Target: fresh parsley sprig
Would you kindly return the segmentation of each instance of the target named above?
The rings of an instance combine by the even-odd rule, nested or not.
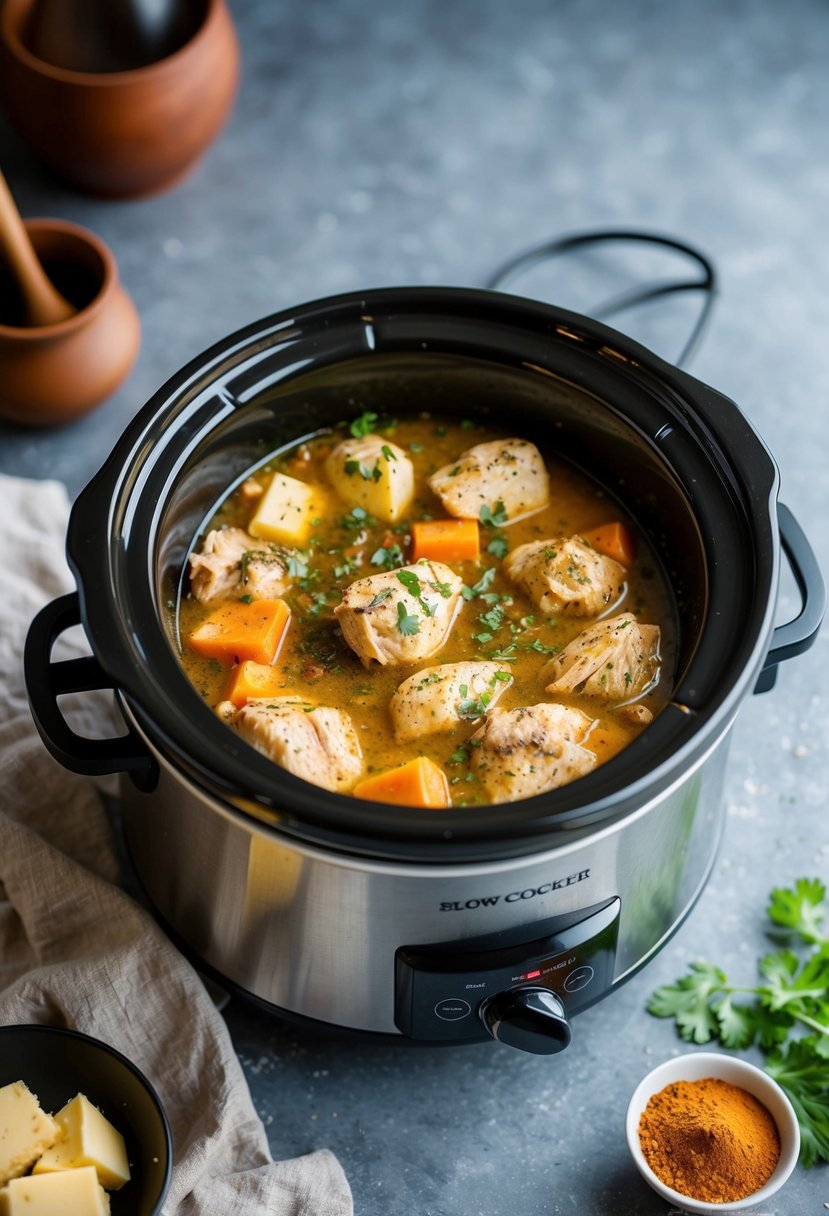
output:
[[[778,938],[782,929],[791,947],[766,954],[758,963],[761,983],[745,986],[732,984],[722,969],[702,961],[692,963],[687,974],[672,984],[656,988],[646,1008],[657,1017],[673,1017],[681,1038],[700,1045],[717,1039],[727,1048],[738,1050],[757,1044],[766,1054],[765,1068],[787,1092],[801,1125],[801,1160],[807,1168],[821,1159],[829,1162],[829,942],[826,888],[819,879],[799,878],[791,888],[774,888],[767,911]]]

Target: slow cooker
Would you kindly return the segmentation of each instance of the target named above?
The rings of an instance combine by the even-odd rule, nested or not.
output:
[[[735,404],[616,331],[584,316],[495,291],[416,288],[343,295],[269,317],[221,341],[174,376],[138,414],[72,510],[66,548],[78,591],[48,604],[31,626],[25,650],[26,678],[35,720],[50,751],[68,768],[85,773],[122,772],[124,834],[132,864],[153,909],[176,941],[208,972],[281,1015],[325,1027],[430,1043],[461,1044],[494,1038],[537,1053],[557,1052],[570,1040],[570,1017],[608,994],[656,953],[692,908],[712,867],[723,823],[722,786],[730,728],[744,698],[772,685],[777,664],[810,646],[822,617],[826,592],[812,552],[792,514],[777,502],[778,474],[769,452]],[[675,594],[678,657],[670,702],[638,739],[610,762],[552,793],[498,806],[427,811],[363,802],[317,788],[276,767],[219,722],[183,674],[168,623],[194,537],[226,492],[272,453],[357,410],[393,413],[430,411],[491,420],[545,444],[584,470],[632,513],[657,554]],[[120,739],[88,740],[74,734],[57,705],[60,694],[113,687],[128,730]],[[797,619],[774,628],[782,551],[791,565],[803,601]],[[50,652],[60,632],[81,621],[93,654],[85,659],[55,663]]]

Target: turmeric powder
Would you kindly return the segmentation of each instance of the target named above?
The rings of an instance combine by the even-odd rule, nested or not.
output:
[[[780,1155],[779,1133],[771,1115],[757,1098],[736,1086],[718,1079],[709,1078],[693,1082],[681,1081],[673,1083],[651,1097],[640,1118],[639,1137],[643,1153],[651,1169],[664,1184],[687,1197],[714,1203],[740,1200],[758,1191],[773,1173]]]

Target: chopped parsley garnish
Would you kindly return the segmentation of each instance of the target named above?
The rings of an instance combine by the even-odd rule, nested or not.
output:
[[[333,571],[335,578],[341,578],[347,576],[354,572],[358,568],[358,563],[352,556],[346,556],[343,562],[335,565]]]
[[[453,752],[449,759],[451,763],[459,764],[465,762],[468,758],[469,753],[465,747],[461,746]]]
[[[418,616],[408,612],[407,607],[401,600],[397,605],[397,611],[398,617],[397,624],[397,628],[400,633],[405,636],[412,636],[418,634],[420,625]]]
[[[350,513],[339,518],[339,526],[349,531],[357,531],[374,526],[378,521],[363,508],[359,506],[355,506]]]
[[[428,581],[430,586],[441,595],[442,598],[450,598],[452,594],[452,589],[449,583],[429,579]]]
[[[502,500],[498,500],[493,511],[488,504],[484,504],[480,509],[479,516],[480,522],[485,526],[498,528],[503,526],[507,522],[508,518],[505,506]]]
[[[397,456],[388,445],[384,444],[381,449],[381,453],[387,462],[394,460],[397,460]]]
[[[504,537],[500,536],[496,536],[486,547],[487,552],[499,559],[503,559],[507,554],[509,550],[508,543]]]
[[[306,561],[299,553],[296,552],[286,555],[286,567],[288,576],[294,578],[303,578],[308,576],[308,566]]]
[[[554,654],[559,650],[559,646],[555,645],[546,645],[537,638],[530,642],[523,643],[523,648],[529,650],[544,654]]]
[[[378,417],[376,413],[370,411],[366,411],[351,422],[349,428],[351,435],[356,438],[364,438],[374,430]]]
[[[344,466],[344,471],[346,475],[351,476],[358,473],[364,480],[370,480],[372,475],[371,470],[369,469],[359,461],[355,459],[350,459],[345,461]]]
[[[434,610],[423,597],[421,583],[417,576],[411,570],[403,570],[397,572],[396,576],[398,580],[409,592],[413,597],[417,599],[426,616],[434,616]]]
[[[436,672],[431,672],[422,678],[419,682],[418,687],[421,688],[430,685],[434,683],[443,682],[445,677]]]
[[[483,596],[494,580],[495,576],[495,567],[488,567],[483,573],[480,579],[472,587],[462,586],[461,593],[464,599],[468,601],[477,596]]]
[[[397,543],[389,546],[382,546],[373,553],[370,559],[371,564],[380,567],[391,570],[396,568],[405,564],[405,559],[401,547]]]
[[[487,692],[483,692],[479,698],[466,698],[460,701],[458,705],[458,713],[461,718],[468,719],[473,719],[478,718],[484,715],[488,706],[492,699],[491,694]]]
[[[495,604],[486,612],[479,615],[478,620],[488,629],[495,633],[503,623],[505,616],[504,610],[499,605]]]
[[[314,616],[318,615],[325,610],[328,602],[327,592],[315,592],[312,597],[312,601],[308,609],[309,614]]]
[[[414,441],[409,444],[409,448],[412,453],[418,454],[423,451],[423,445],[416,441]]]
[[[490,652],[489,657],[497,661],[512,662],[516,661],[517,656],[516,651],[517,649],[515,643],[510,643],[505,647],[496,649]]]

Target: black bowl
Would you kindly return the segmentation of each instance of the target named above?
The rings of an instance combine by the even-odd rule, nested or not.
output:
[[[79,1092],[83,1092],[124,1136],[132,1178],[121,1190],[110,1192],[112,1216],[158,1216],[169,1188],[172,1168],[172,1138],[167,1118],[154,1088],[131,1061],[104,1042],[75,1031],[43,1025],[0,1026],[0,1087],[21,1079],[38,1098],[43,1108],[52,1114]]]

